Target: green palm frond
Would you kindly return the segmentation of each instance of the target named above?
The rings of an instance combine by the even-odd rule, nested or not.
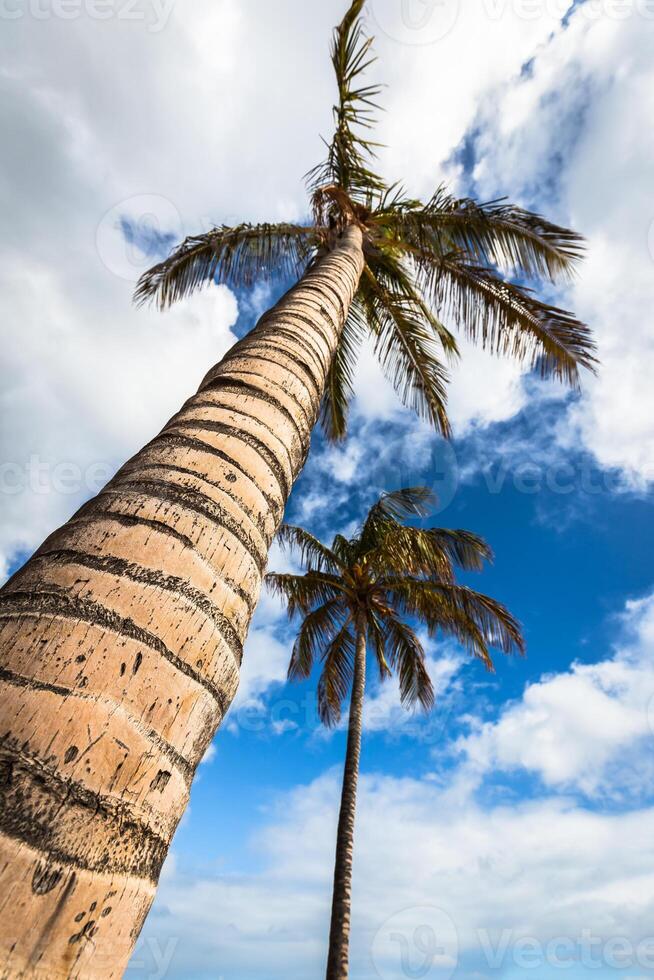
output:
[[[332,550],[342,564],[346,569],[350,567],[355,563],[357,551],[355,542],[350,541],[340,534],[336,534],[332,543]]]
[[[331,56],[338,87],[338,101],[334,108],[335,132],[331,142],[327,146],[327,159],[307,174],[308,186],[315,192],[327,186],[333,186],[360,200],[367,200],[373,192],[381,192],[384,186],[383,182],[371,169],[369,160],[374,156],[378,144],[367,136],[374,125],[376,112],[379,107],[376,100],[381,90],[381,86],[361,84],[361,76],[376,59],[371,55],[372,38],[365,36],[361,20],[364,0],[354,0],[334,34]]]
[[[288,671],[288,680],[297,680],[309,678],[315,662],[324,657],[329,650],[335,638],[343,628],[343,622],[346,612],[340,599],[332,599],[306,615],[300,627],[293,649]]]
[[[502,604],[491,598],[468,588],[449,583],[427,581],[406,576],[384,582],[383,587],[390,601],[394,602],[404,614],[417,617],[426,625],[431,636],[435,636],[440,631],[457,639],[475,656],[482,660],[491,671],[493,666],[489,648],[494,647],[506,654],[524,653],[524,641],[519,623]]]
[[[272,593],[284,601],[287,607],[289,618],[293,618],[298,613],[306,615],[317,605],[342,597],[343,589],[340,579],[316,572],[303,575],[298,575],[279,573],[268,573],[264,580],[266,586]]]
[[[366,250],[367,266],[377,282],[386,290],[410,305],[417,317],[422,318],[425,326],[442,349],[449,362],[456,360],[459,354],[456,338],[436,315],[433,308],[427,301],[419,289],[410,258],[403,257],[395,243],[384,243],[374,247],[370,247]]]
[[[372,604],[367,615],[367,640],[371,647],[374,651],[379,671],[380,678],[382,681],[390,677],[392,673],[391,668],[386,658],[386,640],[384,632],[383,623],[377,610]]]
[[[525,361],[543,377],[554,377],[578,389],[580,366],[593,371],[596,363],[594,355],[595,347],[588,327],[568,312],[536,300],[532,293],[502,279],[487,268],[470,265],[453,255],[433,263],[427,255],[417,261],[425,284],[437,307],[447,309],[471,340],[482,344],[489,352]]]
[[[399,527],[398,520],[425,517],[437,501],[433,491],[425,487],[413,487],[400,489],[382,494],[376,503],[371,507],[358,537],[357,545],[353,553],[357,560],[366,559],[378,549],[392,532]]]
[[[277,539],[283,550],[288,550],[297,552],[300,561],[309,571],[338,573],[344,569],[342,563],[333,551],[304,529],[293,525],[283,524],[277,532]]]
[[[540,215],[515,206],[503,200],[480,204],[469,198],[455,199],[441,185],[427,205],[414,201],[391,202],[387,210],[381,212],[380,219],[393,229],[397,237],[421,251],[428,251],[443,256],[458,250],[467,256],[471,264],[501,268],[506,272],[531,278],[570,279],[584,253],[584,240],[580,235],[549,222]]]
[[[343,440],[346,436],[349,404],[353,395],[354,377],[360,348],[368,329],[364,312],[355,297],[343,329],[342,334],[331,364],[326,383],[321,410],[321,420],[323,431],[328,441],[335,442]]]
[[[382,615],[384,638],[384,646],[391,669],[398,674],[401,702],[407,708],[419,703],[426,710],[430,710],[434,704],[434,692],[432,683],[425,665],[425,655],[424,650],[414,630],[404,622],[390,609],[386,609]]]
[[[385,528],[378,545],[372,548],[366,559],[382,578],[389,574],[423,575],[445,583],[454,583],[456,566],[468,571],[482,571],[485,561],[492,560],[492,552],[483,540],[470,532],[436,528],[424,529],[394,523]]]
[[[360,297],[366,311],[369,327],[374,340],[374,349],[384,374],[391,383],[403,404],[431,423],[442,434],[447,436],[451,433],[446,409],[448,373],[440,361],[440,347],[437,336],[422,309],[408,293],[400,292],[379,280],[367,264],[359,288]]]
[[[212,281],[234,287],[250,287],[261,281],[269,280],[277,275],[298,278],[304,273],[319,244],[319,236],[314,228],[285,223],[277,224],[244,224],[234,227],[222,226],[200,236],[188,238],[175,249],[169,257],[143,274],[136,287],[135,300],[138,305],[153,300],[162,309],[187,296],[201,286]]]
[[[354,673],[355,641],[352,631],[352,618],[350,617],[335,636],[326,651],[323,660],[323,669],[318,684],[317,695],[319,718],[328,727],[333,727],[340,720],[343,701],[346,697],[351,686]]]

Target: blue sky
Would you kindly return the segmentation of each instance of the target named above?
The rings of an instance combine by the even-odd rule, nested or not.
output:
[[[640,980],[653,974],[654,831],[654,597],[652,500],[654,244],[652,59],[654,21],[642,3],[490,3],[415,5],[408,22],[397,0],[370,0],[368,25],[379,35],[377,75],[386,82],[381,168],[391,178],[404,177],[411,192],[426,198],[441,180],[486,201],[504,195],[581,230],[590,242],[581,278],[552,299],[575,309],[596,330],[603,370],[573,395],[468,348],[452,379],[451,406],[456,438],[445,446],[399,405],[364,350],[349,441],[334,450],[318,434],[286,515],[324,537],[354,526],[379,491],[405,483],[429,483],[442,498],[432,522],[477,531],[490,542],[497,558],[473,584],[504,601],[523,622],[529,647],[525,660],[498,659],[492,676],[449,642],[427,646],[439,702],[430,718],[402,713],[394,685],[371,684],[366,711],[354,886],[353,975],[368,980],[413,976],[468,980],[593,976]],[[0,239],[3,367],[0,574],[8,574],[173,413],[211,365],[275,298],[267,287],[236,296],[217,286],[163,316],[130,308],[130,292],[157,244],[223,221],[300,218],[306,205],[300,176],[320,157],[319,132],[329,133],[332,90],[325,44],[344,4],[331,0],[308,12],[300,1],[199,0],[191,12],[175,3],[158,31],[148,16],[103,20],[18,17],[0,39],[8,71],[0,77],[2,118],[13,138],[0,152],[0,199],[9,217]],[[190,980],[305,980],[323,969],[344,731],[324,734],[315,717],[311,686],[283,682],[293,633],[277,603],[264,595],[251,631],[238,698],[198,775],[128,976]],[[270,567],[286,561],[275,549]]]

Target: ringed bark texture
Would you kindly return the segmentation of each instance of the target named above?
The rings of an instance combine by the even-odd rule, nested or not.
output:
[[[366,674],[366,651],[365,626],[358,626],[354,672],[348,729],[348,735],[337,836],[328,960],[326,975],[326,980],[347,980],[349,973],[349,942],[351,922],[351,894],[356,802],[361,750],[362,721]]]
[[[192,776],[237,690],[243,643],[258,596],[269,547],[307,453],[330,363],[364,263],[359,229],[351,227],[333,250],[210,371],[198,390],[156,438],[123,467],[109,485],[48,540],[0,592],[0,978],[120,978],[154,896],[161,865],[188,799]]]

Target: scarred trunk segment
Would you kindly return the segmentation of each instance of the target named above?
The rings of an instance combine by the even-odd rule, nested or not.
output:
[[[337,836],[328,960],[326,975],[326,980],[347,980],[349,973],[349,943],[351,919],[351,893],[356,802],[360,760],[364,696],[366,677],[366,650],[365,625],[359,624],[357,632],[355,661],[348,730],[348,735]]]
[[[336,247],[208,373],[198,391],[155,439],[125,465],[108,486],[50,538],[0,592],[0,978],[120,978],[154,896],[159,870],[187,801],[194,772],[236,692],[243,645],[259,591],[267,554],[291,488],[304,463],[331,359],[363,265],[360,230],[350,228]]]

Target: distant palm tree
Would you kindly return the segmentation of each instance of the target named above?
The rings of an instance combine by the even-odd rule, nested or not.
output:
[[[424,624],[432,637],[439,633],[454,637],[492,671],[491,646],[508,653],[525,649],[519,625],[502,604],[455,582],[455,565],[467,570],[480,570],[492,554],[485,542],[470,532],[439,529],[424,530],[400,522],[400,518],[421,516],[431,501],[428,489],[404,489],[383,496],[372,508],[359,532],[349,540],[337,534],[330,549],[302,528],[283,525],[278,536],[283,545],[297,550],[306,571],[303,575],[269,573],[266,584],[286,602],[290,618],[297,614],[304,617],[293,649],[288,675],[291,680],[308,678],[319,661],[322,666],[317,692],[319,718],[331,727],[340,719],[342,702],[351,691],[346,756],[337,836],[327,980],[344,980],[348,974],[352,866],[356,796],[359,769],[367,647],[372,650],[382,681],[394,672],[398,675],[401,701],[408,708],[418,703],[426,710],[434,704],[434,690],[427,671],[423,646],[408,619]]]
[[[332,56],[337,82],[336,129],[324,162],[310,174],[311,216],[306,223],[224,226],[187,240],[141,279],[136,298],[166,306],[208,282],[247,287],[278,274],[300,280],[207,375],[198,391],[150,443],[126,464],[104,490],[47,540],[0,593],[0,717],[6,737],[0,744],[0,891],[11,896],[12,916],[0,918],[0,971],[38,970],[53,978],[103,967],[102,977],[120,976],[152,901],[161,865],[186,804],[193,773],[237,691],[244,638],[258,597],[269,546],[308,451],[312,429],[321,412],[326,431],[333,439],[344,436],[359,347],[366,334],[400,397],[447,434],[445,362],[458,354],[450,323],[494,353],[515,356],[544,373],[577,385],[579,368],[593,366],[590,332],[571,315],[540,301],[520,284],[524,280],[567,279],[582,251],[581,237],[513,205],[453,198],[442,187],[424,204],[373,172],[371,127],[378,90],[361,79],[372,58],[360,21],[364,0],[355,0],[335,33]],[[111,914],[76,924],[77,907],[96,909],[111,891]],[[37,925],[48,922],[47,943]]]

